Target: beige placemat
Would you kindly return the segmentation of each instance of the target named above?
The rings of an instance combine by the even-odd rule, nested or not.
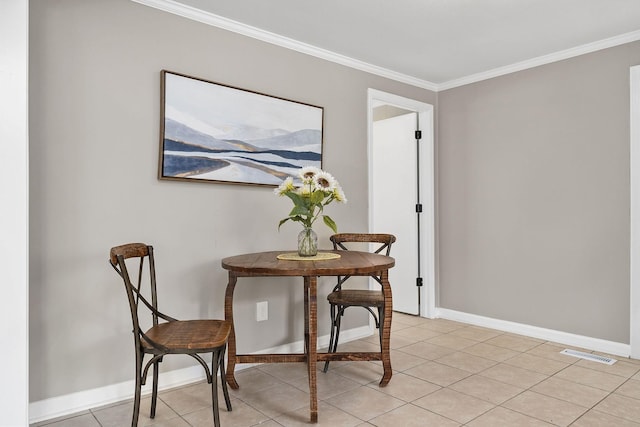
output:
[[[277,259],[282,260],[310,261],[325,260],[337,259],[341,257],[341,255],[336,253],[319,252],[314,256],[301,256],[294,252],[290,253],[285,253],[277,255]]]

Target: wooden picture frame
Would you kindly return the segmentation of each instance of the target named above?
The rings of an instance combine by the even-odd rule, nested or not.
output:
[[[288,176],[295,176],[301,167],[308,166],[322,167],[323,121],[324,108],[209,81],[169,71],[161,70],[161,102],[159,179],[255,185],[277,186]]]

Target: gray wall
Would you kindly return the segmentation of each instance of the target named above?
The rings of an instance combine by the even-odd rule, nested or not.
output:
[[[640,43],[637,42],[438,93],[439,132],[438,136],[439,202],[439,306],[450,309],[629,344],[629,67],[640,63]]]
[[[213,184],[157,181],[160,69],[165,69],[324,107],[324,165],[343,185],[350,203],[329,207],[341,230],[367,230],[366,89],[370,87],[436,105],[438,133],[437,138],[438,295],[440,307],[625,343],[629,337],[629,66],[640,63],[640,43],[634,43],[435,94],[174,16],[125,0],[34,0],[30,1],[30,401],[35,401],[132,379],[133,372],[130,327],[122,286],[106,261],[109,247],[130,240],[155,244],[162,307],[178,317],[222,317],[226,277],[219,260],[228,254],[293,247],[298,228],[290,223],[277,232],[277,223],[291,207],[267,188]],[[244,279],[236,291],[240,351],[253,351],[301,340],[301,287],[295,279],[270,280]],[[255,301],[269,300],[270,320],[254,323]],[[164,362],[167,370],[187,366],[191,361],[175,357]],[[320,334],[328,333],[328,312],[320,303]],[[349,328],[366,324],[365,314],[350,319]],[[326,242],[330,230],[319,228],[321,240]],[[324,280],[319,292],[326,292],[333,283]]]
[[[292,207],[265,187],[158,181],[160,70],[164,69],[324,107],[324,167],[340,180],[350,202],[346,205],[332,205],[329,210],[341,230],[367,231],[366,116],[368,87],[435,104],[435,94],[158,11],[126,0],[31,0],[30,13],[30,400],[35,401],[133,379],[131,326],[121,283],[107,263],[109,247],[134,240],[151,243],[156,249],[161,308],[178,317],[223,317],[223,295],[227,276],[220,266],[221,257],[244,252],[294,248],[299,227],[287,223],[278,233],[276,224]],[[294,279],[271,280],[243,279],[235,291],[240,351],[250,352],[303,339],[301,285]],[[269,321],[255,323],[255,301],[269,300]],[[328,308],[319,304],[320,334],[328,334]],[[167,358],[165,371],[191,365],[188,358]],[[349,322],[348,327],[362,326],[368,322],[364,311]],[[330,229],[317,229],[326,248]],[[326,292],[333,282],[323,281],[318,291]]]

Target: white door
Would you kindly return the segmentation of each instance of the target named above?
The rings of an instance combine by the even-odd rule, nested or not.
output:
[[[371,158],[373,174],[372,179],[372,233],[389,233],[395,235],[397,239],[392,247],[391,255],[396,261],[395,267],[388,271],[393,294],[393,310],[411,314],[419,315],[419,289],[416,285],[416,280],[419,275],[418,240],[419,236],[416,208],[417,201],[418,173],[415,132],[417,124],[417,113],[411,113],[373,122],[373,140]]]

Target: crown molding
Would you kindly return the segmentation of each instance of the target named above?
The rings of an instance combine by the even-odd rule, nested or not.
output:
[[[640,40],[640,31],[635,31],[595,42],[545,55],[491,70],[448,81],[438,85],[438,91],[450,89],[508,74],[567,59],[593,52]]]
[[[151,7],[196,21],[256,39],[302,53],[362,71],[414,86],[433,91],[439,90],[437,84],[410,76],[358,60],[308,44],[251,26],[185,5],[172,0],[131,0],[131,1]]]
[[[551,63],[635,41],[640,40],[640,31],[631,32],[599,41],[545,55],[491,70],[440,83],[434,83],[361,61],[327,50],[251,26],[180,3],[174,0],[131,0],[131,1],[193,20],[305,54],[413,86],[437,92],[454,88]]]

